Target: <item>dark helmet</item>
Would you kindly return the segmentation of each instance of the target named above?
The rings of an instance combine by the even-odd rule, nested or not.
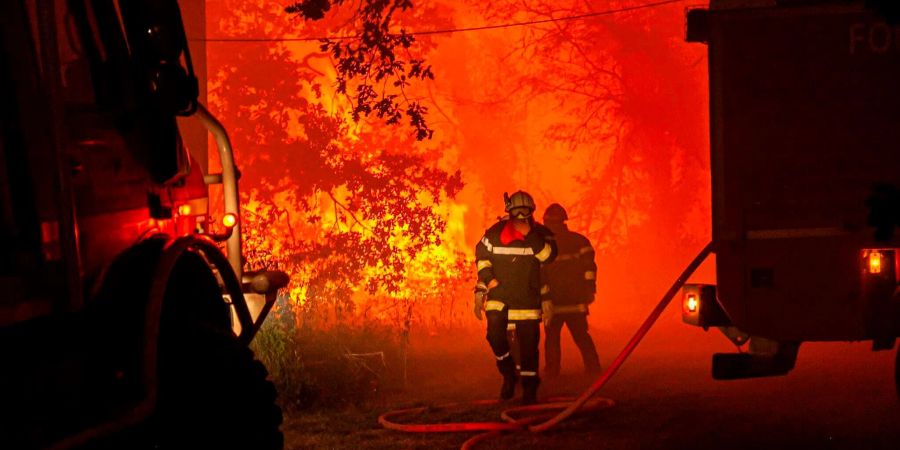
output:
[[[511,217],[518,218],[530,218],[536,207],[532,196],[526,192],[520,190],[514,193],[510,196],[504,195],[505,207],[505,211],[509,213]]]
[[[544,213],[543,218],[544,223],[559,223],[564,222],[569,219],[566,210],[562,206],[557,203],[553,203],[547,207]]]

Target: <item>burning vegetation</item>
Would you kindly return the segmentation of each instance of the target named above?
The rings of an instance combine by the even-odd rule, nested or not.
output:
[[[510,0],[491,2],[379,2],[305,1],[289,6],[260,1],[224,0],[207,9],[210,104],[229,129],[241,164],[242,214],[249,268],[260,269],[266,260],[291,274],[292,283],[256,344],[288,398],[295,392],[303,405],[320,396],[328,374],[315,372],[335,360],[340,373],[356,373],[357,394],[362,395],[387,367],[397,366],[396,379],[404,378],[403,362],[411,335],[472,327],[468,318],[474,273],[472,246],[486,225],[502,212],[500,194],[521,188],[536,194],[539,214],[548,203],[559,202],[569,210],[571,227],[587,235],[598,248],[600,308],[610,321],[641,309],[660,288],[652,273],[674,270],[674,264],[653,255],[687,255],[708,237],[708,174],[703,49],[683,45],[683,7],[674,1],[631,11],[643,2],[628,1],[597,5]],[[608,298],[629,299],[613,305]]]

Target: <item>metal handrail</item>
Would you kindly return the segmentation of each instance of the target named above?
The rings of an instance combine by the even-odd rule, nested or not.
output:
[[[237,167],[235,166],[232,146],[226,130],[222,124],[208,111],[204,105],[199,103],[195,115],[215,139],[222,170],[222,174],[208,174],[203,177],[207,184],[214,184],[219,181],[222,185],[225,207],[224,214],[233,213],[237,219],[230,236],[226,241],[227,257],[230,264],[236,275],[238,280],[242,280],[242,241]]]

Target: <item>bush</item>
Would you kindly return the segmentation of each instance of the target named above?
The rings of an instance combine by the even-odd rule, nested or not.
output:
[[[279,392],[282,405],[288,409],[305,409],[315,407],[338,407],[361,404],[375,399],[385,392],[402,388],[402,359],[399,335],[391,328],[373,321],[365,321],[356,324],[338,323],[325,328],[315,325],[316,321],[305,321],[285,296],[281,296],[253,342],[253,346],[260,360],[266,365]]]

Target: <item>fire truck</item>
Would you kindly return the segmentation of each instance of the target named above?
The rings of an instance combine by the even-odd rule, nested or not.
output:
[[[708,7],[687,12],[687,41],[707,45],[710,95],[713,248],[716,256],[716,285],[687,285],[682,291],[682,320],[694,326],[719,328],[739,348],[748,343],[748,351],[713,355],[712,376],[718,380],[787,374],[794,366],[801,343],[812,341],[871,341],[874,351],[891,351],[900,332],[900,240],[894,231],[900,212],[897,194],[900,178],[900,25],[889,2],[835,1],[712,0]],[[900,357],[898,353],[896,377],[900,393]]]
[[[226,130],[203,104],[205,71],[195,71],[195,62],[204,63],[203,48],[189,48],[185,25],[203,28],[203,1],[184,1],[184,17],[176,0],[13,0],[0,3],[0,286],[0,448],[203,448],[280,449],[283,444],[275,389],[248,346],[288,278],[282,271],[246,271],[241,257],[241,228],[237,170]],[[207,161],[207,138],[212,137],[222,172],[210,173]],[[211,204],[210,186],[221,190],[222,205]]]

